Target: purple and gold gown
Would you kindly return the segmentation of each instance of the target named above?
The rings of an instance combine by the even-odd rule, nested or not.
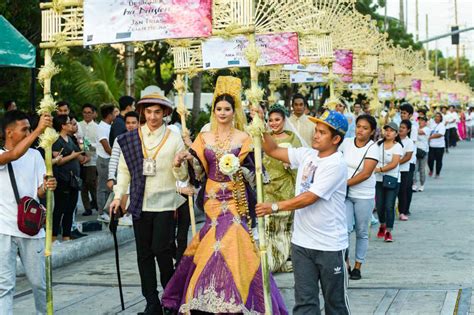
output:
[[[265,314],[262,275],[258,250],[249,233],[249,227],[246,217],[239,215],[233,193],[239,184],[234,182],[219,171],[216,153],[217,148],[206,144],[200,133],[191,148],[193,153],[199,161],[207,178],[202,200],[206,218],[205,224],[193,239],[186,250],[174,275],[168,284],[163,294],[162,301],[163,306],[171,309],[178,310],[182,314],[188,314],[192,311],[199,311],[217,314]],[[239,158],[243,168],[253,173],[254,169],[252,149],[252,144],[250,138],[241,146],[232,148],[231,152]],[[272,277],[270,278],[273,314],[288,314],[282,298]],[[251,191],[247,185],[246,195],[251,204],[256,201],[251,195]]]

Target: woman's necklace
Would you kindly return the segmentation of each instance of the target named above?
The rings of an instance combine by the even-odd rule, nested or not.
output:
[[[224,180],[225,178],[224,176],[220,174],[219,169],[219,162],[222,157],[223,156],[229,152],[231,148],[231,143],[233,132],[233,128],[232,128],[223,141],[221,141],[218,130],[214,133],[215,139],[215,152],[216,156],[215,175],[216,179],[220,180]]]

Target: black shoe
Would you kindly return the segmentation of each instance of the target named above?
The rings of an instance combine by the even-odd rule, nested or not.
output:
[[[163,308],[163,314],[166,315],[176,315],[179,313],[176,311],[171,309],[165,308]]]
[[[351,272],[350,275],[350,279],[353,280],[360,280],[361,278],[361,274],[360,269],[358,269],[354,268]]]
[[[163,311],[160,304],[151,304],[147,303],[147,305],[144,311],[142,312],[136,313],[139,315],[163,315]]]
[[[82,233],[76,229],[75,229],[71,231],[71,238],[74,239],[79,239],[79,238],[87,236],[87,234]]]
[[[82,216],[88,216],[92,215],[92,210],[84,210],[86,211],[82,213]]]

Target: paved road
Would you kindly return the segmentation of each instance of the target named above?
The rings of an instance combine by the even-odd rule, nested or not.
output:
[[[429,178],[423,193],[415,193],[410,218],[407,222],[397,221],[394,231],[394,243],[388,244],[374,238],[378,227],[371,228],[370,244],[367,262],[363,267],[363,279],[359,281],[351,281],[349,287],[350,302],[353,314],[454,314],[474,314],[474,302],[472,291],[474,280],[474,249],[473,245],[474,209],[473,187],[474,179],[474,143],[462,143],[445,158],[445,166],[440,180]],[[135,247],[132,242],[121,247],[121,262],[125,296],[126,310],[121,312],[116,281],[113,250],[64,267],[54,271],[54,293],[56,314],[132,314],[144,309],[145,302],[141,296],[135,256]],[[15,314],[33,314],[33,298],[26,279],[19,277],[15,302]],[[276,278],[289,309],[293,306],[293,274],[278,274]]]

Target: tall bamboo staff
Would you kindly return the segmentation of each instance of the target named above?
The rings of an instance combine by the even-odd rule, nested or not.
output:
[[[181,118],[182,132],[183,137],[189,135],[189,131],[186,125],[186,117],[188,112],[185,106],[184,96],[186,91],[186,87],[183,78],[183,74],[177,74],[177,77],[174,83],[174,86],[178,93],[178,100],[177,111]],[[190,218],[191,222],[192,234],[193,238],[196,234],[196,225],[193,202],[193,196],[188,196],[188,201]]]
[[[49,315],[53,314],[54,310],[53,303],[52,274],[52,237],[53,191],[47,189],[46,194],[46,227],[45,250],[46,280],[46,291],[47,313]],[[52,61],[52,53],[51,49],[45,49],[45,63],[39,73],[39,80],[43,83],[44,93],[44,97],[40,104],[38,111],[38,114],[51,114],[56,110],[56,106],[51,94],[51,79],[59,70]],[[59,136],[57,132],[51,128],[47,128],[40,137],[40,146],[45,150],[46,177],[53,177],[52,158],[52,146]]]
[[[258,114],[258,107],[263,97],[263,92],[258,85],[258,73],[257,64],[260,54],[256,46],[255,33],[248,34],[249,41],[249,45],[246,53],[246,57],[250,65],[251,89],[246,91],[247,97],[256,113],[248,130],[252,137],[254,148],[257,199],[258,204],[263,202],[263,188],[262,165],[262,136],[265,129],[264,123]],[[270,287],[270,273],[268,265],[267,248],[267,243],[265,235],[265,219],[259,216],[258,221],[259,247],[261,262],[262,275],[264,294],[265,314],[272,314],[272,305]]]

